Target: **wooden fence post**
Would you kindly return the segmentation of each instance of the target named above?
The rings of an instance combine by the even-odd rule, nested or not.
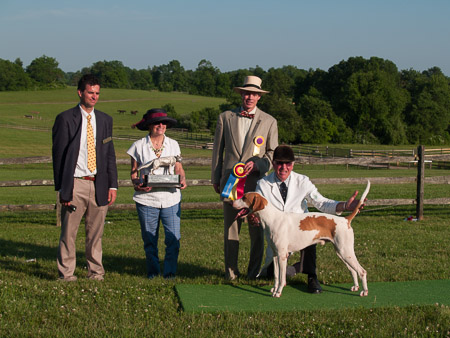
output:
[[[424,158],[425,154],[424,153],[424,146],[418,146],[417,152],[418,154],[418,163],[417,168],[418,166],[417,181],[417,197],[416,202],[417,200],[416,213],[416,217],[418,221],[423,220],[423,216],[424,184],[424,169],[425,171]]]

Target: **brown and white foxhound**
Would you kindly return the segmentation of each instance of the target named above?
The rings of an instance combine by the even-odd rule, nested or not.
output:
[[[263,228],[268,242],[274,253],[274,286],[271,291],[273,297],[280,297],[283,289],[286,284],[286,269],[289,252],[295,252],[317,243],[333,242],[338,257],[346,264],[352,275],[354,284],[350,289],[355,292],[359,290],[358,275],[361,280],[363,289],[359,296],[367,296],[368,294],[366,270],[359,264],[354,251],[354,233],[350,223],[359,212],[370,189],[370,180],[367,185],[358,205],[350,215],[344,217],[318,212],[313,212],[301,214],[297,213],[285,213],[272,206],[263,196],[255,192],[246,193],[242,198],[233,202],[233,207],[239,211],[237,217],[244,217],[250,213],[254,213],[258,217]]]

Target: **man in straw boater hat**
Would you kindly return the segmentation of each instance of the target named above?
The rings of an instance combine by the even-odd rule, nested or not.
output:
[[[233,169],[238,165],[242,164],[241,171],[245,176],[245,185],[242,192],[254,191],[258,180],[264,176],[270,170],[273,152],[278,144],[278,134],[277,121],[273,117],[257,108],[257,104],[263,94],[269,93],[261,88],[261,78],[254,76],[247,76],[242,87],[235,87],[234,90],[242,96],[242,106],[235,109],[222,112],[218,118],[215,133],[212,160],[211,181],[216,192],[221,195],[221,200],[225,200],[223,205],[224,215],[224,240],[225,274],[227,279],[233,280],[239,277],[238,261],[239,241],[239,235],[241,227],[241,220],[235,220],[237,213],[233,208],[231,204],[227,203],[224,194],[224,189],[232,175]],[[264,253],[264,238],[262,228],[249,226],[249,230],[251,242],[250,257],[247,274],[248,278],[255,279],[259,271]]]

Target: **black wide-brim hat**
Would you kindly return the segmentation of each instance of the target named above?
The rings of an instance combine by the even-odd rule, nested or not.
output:
[[[132,128],[138,128],[139,130],[148,131],[150,125],[162,123],[166,124],[169,129],[171,127],[177,124],[177,120],[172,118],[168,117],[167,112],[163,109],[159,108],[155,108],[147,111],[143,116],[142,120],[132,126]]]
[[[280,145],[274,150],[273,157],[273,161],[281,162],[286,163],[294,162],[295,161],[295,157],[294,152],[291,147],[290,147],[286,145]]]

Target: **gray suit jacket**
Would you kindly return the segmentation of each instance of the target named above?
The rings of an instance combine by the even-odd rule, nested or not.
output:
[[[211,182],[214,184],[219,184],[222,191],[236,162],[247,162],[251,160],[255,162],[259,170],[248,175],[245,186],[245,192],[254,190],[256,186],[256,182],[270,170],[272,159],[274,149],[278,146],[278,133],[277,122],[275,118],[257,108],[257,109],[242,150],[239,146],[239,139],[243,139],[245,135],[239,135],[238,119],[239,107],[231,111],[225,111],[219,115],[216,127],[213,150],[211,174]],[[253,140],[259,136],[264,137],[265,141],[264,145],[260,147],[259,155],[253,156],[254,145]]]
[[[65,201],[71,201],[73,197],[74,174],[77,162],[80,146],[82,119],[80,108],[77,106],[61,113],[56,117],[52,132],[53,145],[52,150],[55,190],[60,192],[60,198]],[[102,206],[108,204],[108,196],[109,188],[118,188],[116,160],[112,137],[112,130],[113,122],[110,116],[100,111],[95,110],[96,122],[96,140],[97,172],[95,183],[96,197],[97,205]]]

